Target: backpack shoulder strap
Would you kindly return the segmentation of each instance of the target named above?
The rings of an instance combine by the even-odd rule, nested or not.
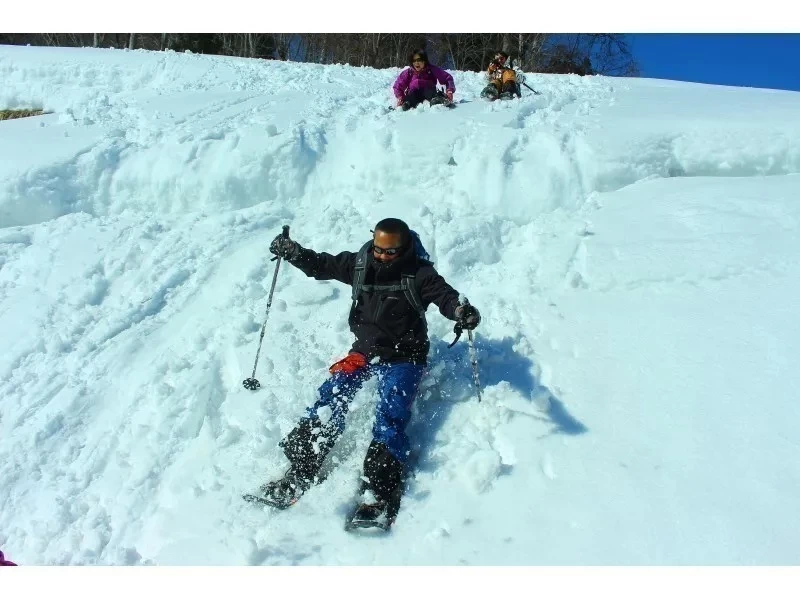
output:
[[[368,258],[368,252],[372,242],[368,240],[359,251],[356,258],[352,288],[352,301],[356,301],[362,289],[366,274],[366,269]]]
[[[401,287],[407,299],[412,306],[418,313],[420,317],[424,319],[426,311],[423,305],[416,286],[416,278],[414,273],[403,273],[401,280]]]

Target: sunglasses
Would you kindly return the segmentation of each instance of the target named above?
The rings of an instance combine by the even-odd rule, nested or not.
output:
[[[373,245],[373,250],[376,254],[380,255],[384,254],[392,256],[396,255],[400,252],[402,248],[398,247],[394,248],[383,248]]]
[[[425,62],[423,58],[419,57],[414,57],[412,60],[412,62],[420,62],[424,63]]]

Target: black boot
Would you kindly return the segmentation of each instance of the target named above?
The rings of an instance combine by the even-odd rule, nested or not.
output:
[[[516,83],[513,81],[507,81],[503,86],[502,91],[499,96],[500,99],[513,99],[516,94]]]
[[[448,102],[447,98],[445,94],[438,89],[435,95],[429,99],[429,104],[432,106],[436,105],[445,104]]]
[[[364,461],[363,474],[366,479],[362,484],[363,506],[375,516],[385,515],[388,525],[392,524],[398,513],[404,488],[404,468],[402,463],[389,452],[385,445],[373,440],[369,447]]]
[[[321,424],[318,419],[302,419],[283,440],[279,443],[290,463],[290,467],[282,478],[260,486],[262,497],[258,502],[264,502],[280,508],[285,508],[295,503],[318,479],[318,474],[327,455],[333,446],[339,434],[332,426]]]
[[[260,487],[260,494],[246,494],[242,497],[248,501],[284,509],[294,504],[315,482],[319,481],[318,474],[325,459],[338,437],[338,431],[330,425],[322,425],[318,419],[302,419],[288,435],[279,443],[290,462],[290,467],[282,478],[265,484]]]
[[[481,97],[491,100],[497,99],[498,95],[498,90],[496,86],[492,84],[488,84],[481,92]]]
[[[318,418],[302,419],[288,435],[279,443],[291,464],[291,470],[301,483],[305,483],[309,486],[316,481],[316,477],[326,457],[332,448],[338,436],[338,431],[330,425],[321,423]]]

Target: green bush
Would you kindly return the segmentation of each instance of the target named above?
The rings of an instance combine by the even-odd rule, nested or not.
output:
[[[4,120],[8,120],[18,118],[22,118],[41,115],[47,113],[42,110],[33,110],[23,109],[21,110],[0,110],[0,121]]]

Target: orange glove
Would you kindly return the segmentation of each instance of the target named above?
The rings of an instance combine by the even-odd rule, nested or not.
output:
[[[352,374],[365,367],[366,367],[367,363],[366,357],[362,354],[357,352],[350,352],[347,357],[337,362],[330,366],[329,371],[332,374],[339,373]]]

